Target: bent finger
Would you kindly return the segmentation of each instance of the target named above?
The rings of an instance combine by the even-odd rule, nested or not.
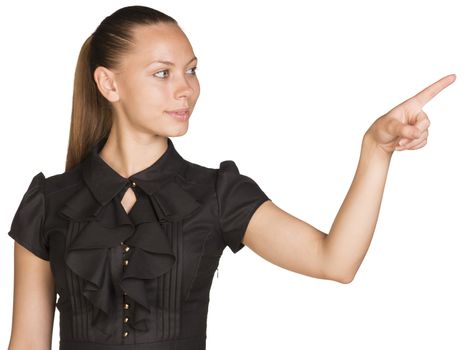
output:
[[[403,138],[414,140],[420,137],[422,133],[420,129],[415,126],[411,125],[400,125],[402,126],[398,129],[398,133],[397,135]]]
[[[412,150],[416,150],[423,147],[427,144],[427,139],[424,140],[420,143],[419,144],[414,146],[408,149]]]
[[[420,111],[417,118],[417,122],[415,124],[416,127],[422,131],[423,131],[429,128],[431,124],[430,120],[427,115],[424,111]]]
[[[403,148],[408,149],[412,148],[419,144],[421,144],[425,139],[426,141],[428,137],[428,133],[426,132],[424,132],[419,138],[412,140],[402,144],[399,144],[399,146]]]

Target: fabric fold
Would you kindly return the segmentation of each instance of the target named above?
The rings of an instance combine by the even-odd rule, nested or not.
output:
[[[96,310],[92,324],[108,335],[118,330],[119,323],[115,323],[113,315],[120,306],[115,303],[117,293],[124,292],[136,303],[130,310],[129,324],[134,328],[143,331],[148,331],[148,320],[152,311],[156,306],[157,298],[149,284],[172,269],[178,259],[171,246],[170,238],[163,228],[163,223],[181,220],[200,208],[200,203],[177,183],[174,176],[170,174],[160,187],[140,181],[141,193],[128,215],[120,202],[121,196],[116,195],[106,204],[100,204],[85,185],[78,191],[63,206],[59,213],[73,224],[77,224],[79,228],[65,252],[65,264],[84,281],[83,294]],[[124,268],[120,279],[115,285],[111,277],[111,249],[120,247],[122,243],[130,247],[127,257],[129,264]],[[118,193],[123,194],[129,185],[128,182]],[[131,181],[138,181],[135,177]]]

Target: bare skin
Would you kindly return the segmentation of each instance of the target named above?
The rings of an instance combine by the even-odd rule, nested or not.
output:
[[[55,309],[55,288],[54,281],[49,262],[38,257],[16,242],[14,244],[14,292],[13,307],[12,330],[8,350],[51,349],[52,334]]]
[[[431,99],[455,80],[455,75],[449,75],[436,82],[396,107],[375,121],[364,135],[359,162],[351,185],[328,234],[293,216],[279,208],[271,201],[264,202],[255,212],[248,226],[243,240],[244,244],[268,261],[289,270],[312,277],[334,280],[345,284],[352,281],[368,250],[377,221],[391,157],[394,151],[413,150],[421,148],[426,144],[430,122],[422,108]]]
[[[376,120],[366,132],[363,138],[358,166],[352,183],[329,232],[325,233],[284,211],[271,201],[266,201],[256,210],[249,223],[243,241],[251,250],[270,262],[289,270],[308,276],[348,283],[352,281],[369,247],[377,221],[391,157],[394,151],[415,150],[426,145],[430,120],[422,110],[426,103],[455,80],[455,75],[450,75],[433,84]],[[197,62],[192,48],[185,34],[172,23],[139,27],[135,33],[135,45],[133,51],[124,57],[119,68],[112,70],[99,66],[94,73],[94,78],[100,92],[112,103],[114,120],[108,140],[99,156],[122,176],[127,177],[147,167],[163,154],[167,146],[166,137],[180,136],[186,133],[189,121],[179,121],[165,112],[187,106],[192,113],[200,92],[199,82],[193,70]],[[9,350],[35,349],[40,350],[50,349],[54,313],[55,289],[49,262],[40,259],[15,242],[15,268],[13,324]],[[130,187],[122,199],[123,206],[128,213],[137,199]],[[173,63],[169,65],[163,63],[149,63],[157,59]]]

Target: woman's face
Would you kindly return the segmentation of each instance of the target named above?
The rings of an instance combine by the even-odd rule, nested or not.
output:
[[[119,69],[114,71],[119,99],[112,104],[116,113],[114,121],[124,127],[131,127],[143,132],[166,136],[177,136],[182,135],[187,131],[189,117],[192,113],[200,92],[199,82],[195,73],[197,62],[192,48],[185,34],[176,24],[160,24],[136,27],[134,34],[135,46],[130,53],[124,55]],[[168,113],[183,108],[187,109],[186,119],[184,113]]]

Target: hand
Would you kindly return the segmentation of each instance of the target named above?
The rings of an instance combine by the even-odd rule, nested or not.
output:
[[[430,125],[430,121],[426,114],[422,109],[424,105],[428,102],[441,91],[455,81],[456,76],[453,74],[446,76],[422,90],[422,91],[395,107],[386,114],[376,120],[365,133],[370,136],[377,145],[388,153],[392,153],[395,150],[413,150],[418,149],[426,145],[428,134],[428,129]]]

